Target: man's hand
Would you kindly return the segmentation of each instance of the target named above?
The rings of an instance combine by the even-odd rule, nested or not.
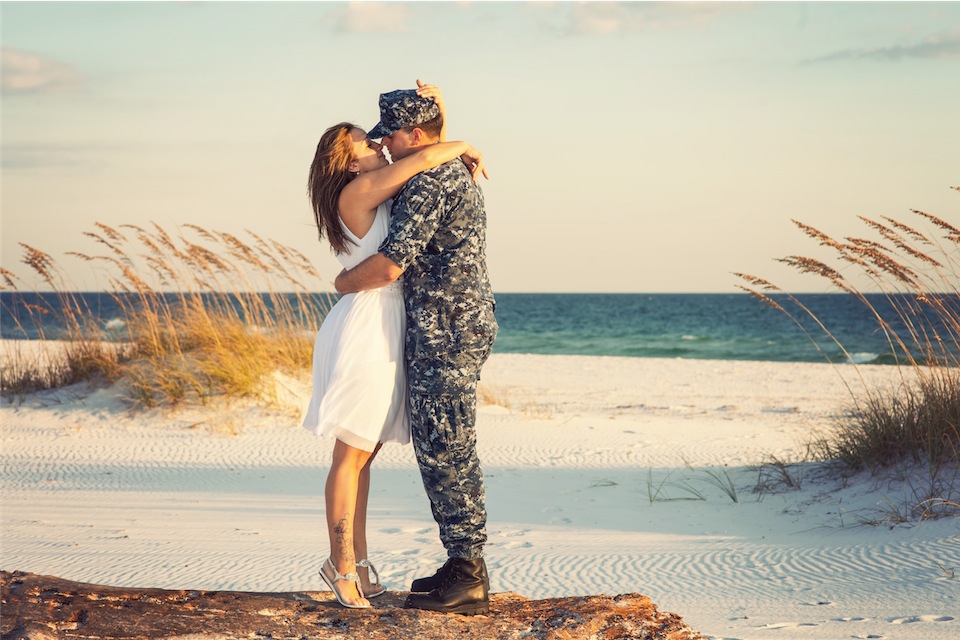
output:
[[[334,284],[335,288],[339,294],[343,295],[350,292],[342,289],[343,283],[345,279],[345,274],[347,274],[347,269],[342,269],[335,279]]]
[[[390,284],[398,279],[404,271],[391,260],[380,253],[375,253],[350,270],[343,269],[335,279],[334,286],[341,295],[379,288]]]

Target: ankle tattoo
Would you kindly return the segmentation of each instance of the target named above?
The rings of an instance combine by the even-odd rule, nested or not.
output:
[[[340,554],[341,562],[353,565],[355,561],[353,549],[353,538],[351,528],[351,521],[350,514],[346,513],[337,523],[334,527],[335,538],[335,542]]]

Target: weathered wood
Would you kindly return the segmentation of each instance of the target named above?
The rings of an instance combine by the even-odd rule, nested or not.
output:
[[[390,592],[372,601],[373,609],[353,610],[340,607],[329,592],[264,593],[122,588],[87,584],[17,571],[0,573],[2,596],[0,623],[3,640],[71,638],[99,639],[104,638],[142,639],[165,638],[290,638],[394,640],[405,638],[420,640],[506,639],[547,640],[698,640],[702,636],[685,625],[678,615],[659,612],[647,597],[637,594],[573,597],[529,600],[511,592],[492,595],[490,615],[468,617],[403,609],[406,592]]]

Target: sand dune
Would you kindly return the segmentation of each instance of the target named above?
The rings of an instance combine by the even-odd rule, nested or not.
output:
[[[485,367],[478,441],[488,485],[491,589],[535,597],[640,592],[710,637],[751,639],[902,638],[960,638],[960,577],[960,521],[948,519],[896,526],[870,526],[923,483],[923,476],[841,479],[812,464],[792,464],[787,470],[800,489],[775,486],[776,470],[757,466],[771,455],[796,463],[811,432],[827,427],[849,396],[840,378],[859,386],[857,370],[827,365],[496,354]],[[113,391],[76,387],[31,395],[21,404],[3,403],[3,501],[2,567],[116,586],[265,591],[324,590],[316,571],[325,554],[322,493],[332,444],[298,427],[298,413],[309,391],[303,381],[287,380],[290,407],[273,410],[246,404],[131,413]],[[433,571],[443,557],[410,447],[385,447],[375,466],[369,533],[374,558],[387,585],[404,590],[414,576]],[[860,368],[871,384],[897,384],[896,370],[883,367]]]

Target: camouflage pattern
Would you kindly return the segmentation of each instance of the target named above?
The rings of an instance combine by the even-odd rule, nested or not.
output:
[[[408,383],[410,388],[412,437],[424,484],[444,545],[450,557],[481,558],[487,533],[482,470],[476,451],[476,388],[481,368],[491,351],[499,327],[494,316],[495,303],[486,268],[485,239],[486,217],[483,196],[464,164],[459,159],[424,172],[410,180],[394,200],[390,231],[378,250],[402,268],[407,321],[405,344]]]
[[[495,303],[485,263],[485,236],[486,218],[482,193],[464,164],[458,159],[422,173],[408,182],[394,201],[389,233],[378,250],[403,269],[403,286],[407,316],[405,349],[411,393],[434,394],[457,392],[475,392],[481,366],[488,356],[498,329],[494,314]]]
[[[366,135],[370,138],[378,139],[392,134],[398,130],[405,127],[418,125],[433,119],[439,114],[439,109],[433,99],[420,97],[415,90],[394,90],[380,95],[379,102],[381,117],[380,122]]]
[[[476,393],[454,395],[412,395],[410,399],[412,422],[412,439],[425,490],[430,501],[433,515],[439,526],[440,537],[449,557],[472,558],[483,558],[483,548],[487,539],[485,497],[482,471],[476,449],[475,421],[476,417]]]

